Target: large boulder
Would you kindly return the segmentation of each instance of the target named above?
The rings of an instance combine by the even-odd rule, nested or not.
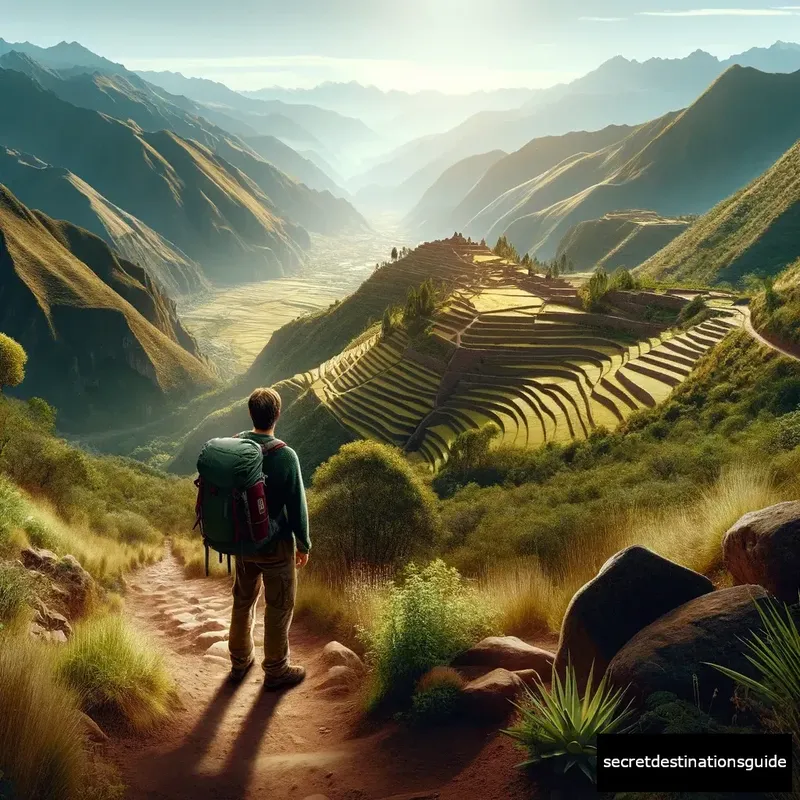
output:
[[[507,636],[505,637],[487,637],[473,647],[461,653],[453,660],[452,665],[458,667],[482,666],[493,669],[501,668],[511,671],[527,670],[532,669],[538,672],[543,681],[549,681],[555,654],[531,645],[516,637]]]
[[[513,701],[522,693],[525,685],[523,679],[514,672],[502,668],[498,668],[484,676],[470,682],[462,689],[463,708],[469,714],[478,718],[493,721],[505,719],[514,711]]]
[[[712,591],[714,587],[710,580],[641,546],[632,546],[616,554],[603,565],[597,575],[580,589],[571,600],[563,621],[554,667],[563,675],[568,661],[574,666],[579,683],[584,684],[594,663],[595,678],[599,677],[622,646],[641,630],[674,608]]]
[[[725,565],[738,584],[759,584],[781,599],[789,603],[797,603],[800,590],[800,501],[790,501],[777,504],[764,509],[746,514],[726,533],[723,542],[723,558]]]
[[[747,660],[747,644],[752,632],[762,628],[758,606],[770,602],[767,592],[760,586],[742,585],[713,592],[690,601],[660,618],[634,636],[614,657],[608,667],[608,676],[616,687],[627,687],[631,698],[642,700],[656,692],[671,692],[682,700],[693,701],[699,696],[700,709],[726,712],[734,687],[733,682],[709,664],[717,664],[754,677],[759,676],[756,668]]]

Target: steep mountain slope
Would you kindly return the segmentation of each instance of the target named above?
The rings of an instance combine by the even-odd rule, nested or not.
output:
[[[28,207],[37,209],[56,219],[64,219],[101,237],[126,259],[144,267],[172,296],[192,293],[208,288],[209,284],[199,265],[137,218],[110,202],[77,176],[67,170],[50,166],[35,157],[0,146],[0,183],[4,184]]]
[[[469,157],[460,161],[440,174],[436,180],[425,192],[420,200],[407,216],[405,221],[422,235],[434,235],[450,221],[449,213],[474,186],[480,182],[485,173],[500,161],[508,157],[502,150],[496,150],[491,152]]]
[[[73,430],[145,419],[171,395],[181,396],[213,385],[216,381],[198,354],[195,342],[178,321],[173,302],[166,297],[141,267],[117,257],[101,239],[75,226],[29,210],[4,187],[0,185],[0,329],[23,344],[29,356],[27,376],[19,391],[24,396],[39,395],[58,407],[62,427]]]
[[[67,74],[46,69],[25,55],[13,52],[0,58],[0,67],[22,72],[63,100],[80,107],[90,109],[124,121],[132,121],[145,131],[154,132],[167,128],[182,137],[198,141],[242,170],[272,202],[272,209],[278,216],[287,217],[309,229],[326,233],[338,233],[344,228],[362,228],[365,222],[355,210],[305,186],[296,186],[277,168],[266,166],[263,158],[242,141],[203,117],[204,107],[186,98],[175,96],[146,82],[133,73],[72,72]],[[284,145],[284,159],[291,159],[291,149]],[[294,160],[299,161],[300,157],[294,154]]]
[[[568,196],[553,198],[549,206],[518,208],[495,224],[495,229],[503,228],[517,247],[548,257],[554,254],[561,238],[573,224],[601,216],[609,211],[634,208],[647,208],[664,215],[703,213],[761,173],[794,143],[800,134],[800,105],[795,102],[800,90],[800,72],[789,74],[771,74],[734,65],[691,106],[679,115],[642,149],[617,169],[597,183],[586,183]]]
[[[257,154],[291,177],[313,189],[320,191],[330,191],[334,196],[346,197],[347,193],[322,168],[287,145],[275,136],[263,136],[244,137],[244,142]]]
[[[618,268],[631,269],[638,266],[689,228],[690,222],[686,220],[664,218],[653,212],[645,211],[623,211],[610,213],[599,219],[582,222],[568,230],[558,247],[557,258],[564,256],[579,270],[589,270],[599,266],[611,272]]]
[[[20,73],[10,70],[0,70],[0,106],[16,111],[0,116],[0,142],[9,148],[33,154],[51,164],[70,170],[116,205],[133,214],[202,265],[208,276],[218,282],[230,282],[274,276],[295,268],[309,239],[303,228],[279,218],[275,206],[247,176],[203,146],[166,131],[148,133],[135,126],[65,102]],[[263,161],[263,170],[275,172],[278,181],[298,186]]]
[[[509,154],[492,166],[460,201],[451,208],[449,216],[444,223],[445,227],[467,227],[469,222],[485,208],[505,193],[537,177],[566,159],[579,153],[592,153],[624,139],[636,129],[628,126],[610,126],[601,130],[592,132],[572,132],[559,136],[543,137],[534,139],[518,150]]]
[[[672,123],[674,116],[670,114],[635,128],[624,137],[595,152],[576,152],[530,180],[522,183],[503,193],[483,208],[464,226],[470,234],[485,236],[492,240],[503,234],[508,226],[519,218],[547,208],[554,203],[565,200],[593,185],[608,179],[628,161]]]
[[[706,214],[681,236],[640,266],[639,272],[655,278],[710,283],[718,281],[735,281],[747,274],[775,275],[800,256],[800,143],[793,146],[769,169],[745,188],[724,200]]]

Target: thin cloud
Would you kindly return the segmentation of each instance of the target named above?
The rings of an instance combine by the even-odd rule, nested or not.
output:
[[[658,11],[636,12],[636,16],[667,17],[700,17],[723,16],[798,16],[797,7],[776,7],[767,9],[743,8],[706,8],[677,11]]]
[[[583,16],[579,17],[579,21],[589,22],[606,23],[615,23],[627,21],[627,18],[623,17],[610,17],[588,16]]]

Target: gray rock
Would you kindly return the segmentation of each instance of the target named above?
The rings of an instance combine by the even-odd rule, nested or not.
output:
[[[633,546],[619,552],[605,563],[596,576],[574,595],[564,617],[554,667],[563,676],[568,662],[573,664],[579,682],[584,685],[593,663],[595,679],[599,678],[620,648],[641,630],[663,615],[693,599],[713,591],[713,585],[709,579],[640,546]]]
[[[723,540],[723,556],[724,564],[738,584],[758,584],[789,604],[797,603],[800,592],[800,501],[790,501],[777,504],[764,509],[746,514],[729,529]]]

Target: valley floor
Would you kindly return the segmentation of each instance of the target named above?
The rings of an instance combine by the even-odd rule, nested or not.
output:
[[[312,246],[307,255],[307,264],[299,275],[215,290],[207,294],[195,296],[179,303],[179,314],[182,321],[198,341],[202,351],[208,355],[226,378],[235,376],[248,368],[276,330],[297,317],[325,308],[356,290],[374,270],[376,264],[388,259],[393,246],[409,245],[409,240],[392,219],[380,218],[370,231],[338,237],[312,235]]]
[[[162,642],[179,689],[182,708],[164,729],[148,739],[125,739],[115,745],[112,756],[118,764],[132,800],[163,800],[190,796],[198,800],[240,800],[269,797],[280,800],[322,795],[330,800],[377,800],[410,793],[415,800],[521,800],[538,794],[513,766],[521,759],[510,740],[493,730],[464,724],[414,731],[389,721],[371,722],[364,718],[361,698],[330,696],[316,688],[325,670],[318,660],[326,641],[296,622],[292,630],[293,660],[306,664],[310,672],[303,685],[283,693],[264,693],[260,671],[255,669],[238,688],[227,683],[226,632],[230,611],[229,580],[186,580],[172,556],[136,574],[126,604],[133,623]],[[257,615],[256,642],[262,634],[261,609]]]

